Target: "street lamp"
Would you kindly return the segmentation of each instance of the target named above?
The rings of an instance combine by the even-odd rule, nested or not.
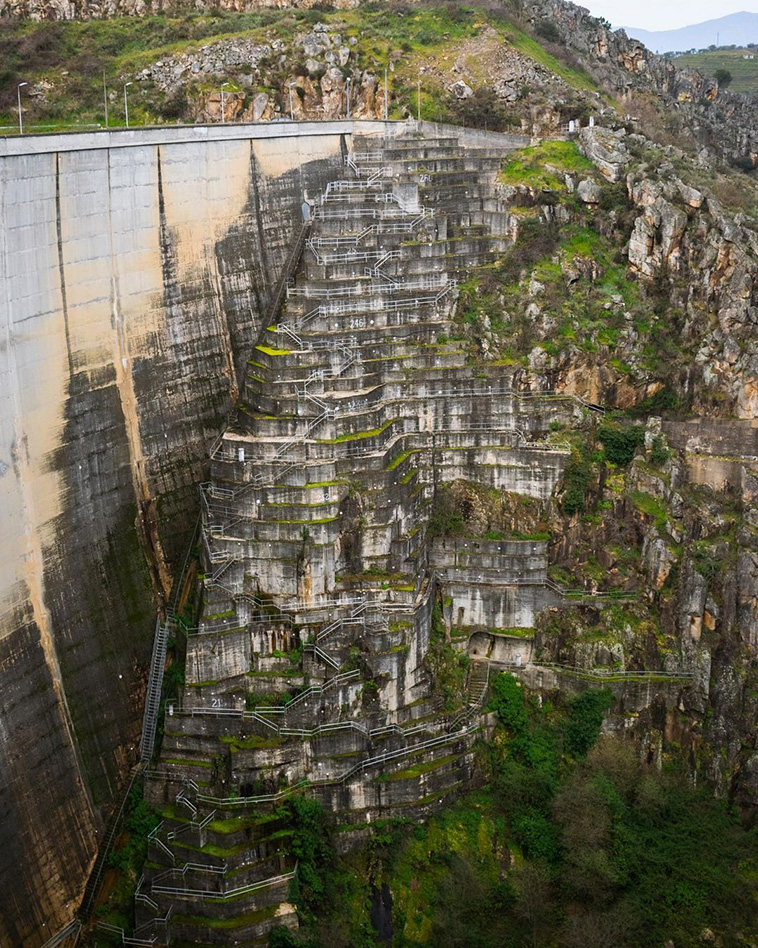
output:
[[[291,121],[294,121],[293,96],[292,93],[292,87],[296,84],[295,80],[288,82],[289,97],[290,117]]]
[[[346,81],[346,117],[349,121],[350,117],[350,89],[351,77],[348,77]]]
[[[131,82],[127,82],[124,86],[124,97],[125,113],[126,127],[129,128],[129,119],[127,88],[134,83]]]
[[[388,119],[388,107],[389,103],[388,88],[388,67],[385,67],[384,84],[384,117],[386,122]]]
[[[19,129],[19,134],[23,134],[23,126],[22,113],[20,91],[21,88],[28,85],[28,82],[23,82],[18,85],[17,89],[18,107]]]
[[[229,84],[229,82],[225,82],[222,86],[221,91],[221,120],[222,124],[225,123],[225,89]]]

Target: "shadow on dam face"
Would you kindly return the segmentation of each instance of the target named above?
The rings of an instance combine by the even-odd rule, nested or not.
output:
[[[303,194],[319,192],[342,165],[340,136],[384,132],[383,122],[338,122],[134,130],[0,139],[0,291],[2,400],[0,410],[0,517],[4,552],[0,572],[1,812],[0,884],[4,894],[0,944],[37,946],[72,918],[96,850],[104,816],[136,754],[154,620],[198,515],[197,485],[203,478],[208,448],[232,402],[269,298],[300,220]]]

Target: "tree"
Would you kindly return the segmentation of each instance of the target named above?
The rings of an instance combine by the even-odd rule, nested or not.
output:
[[[733,77],[730,71],[726,69],[720,68],[715,71],[714,77],[718,82],[720,87],[727,88],[732,81]]]

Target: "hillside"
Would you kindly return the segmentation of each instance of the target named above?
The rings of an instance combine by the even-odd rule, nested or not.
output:
[[[704,75],[714,76],[719,70],[726,70],[733,76],[732,80],[728,87],[732,93],[758,93],[758,50],[743,48],[733,49],[719,49],[678,56],[673,60],[676,67],[696,70]],[[753,56],[753,59],[745,59],[744,56]]]
[[[651,50],[658,53],[696,49],[707,49],[710,45],[729,46],[758,42],[758,13],[740,12],[686,27],[665,31],[649,31],[632,27],[623,27],[629,36],[642,42]]]
[[[227,121],[267,120],[292,114],[296,119],[332,117],[345,114],[349,84],[352,115],[382,117],[385,68],[389,75],[390,115],[396,118],[417,113],[417,86],[420,82],[422,117],[494,129],[514,128],[536,136],[617,106],[602,121],[629,124],[655,139],[702,155],[723,158],[739,167],[754,168],[758,151],[758,105],[724,90],[702,72],[683,71],[569,3],[540,0],[494,7],[484,3],[462,6],[441,2],[379,4],[370,0],[360,6],[334,10],[331,6],[254,8],[247,12],[186,10],[180,4],[164,13],[36,22],[16,16],[5,20],[0,35],[0,122],[11,135],[17,123],[17,86],[21,82],[27,129],[105,124],[103,81],[107,89],[109,125],[122,125],[125,120],[123,89],[128,82],[131,124],[220,121],[222,85]]]

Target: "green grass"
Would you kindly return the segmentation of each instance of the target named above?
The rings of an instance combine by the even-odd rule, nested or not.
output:
[[[290,354],[290,350],[275,348],[266,345],[260,344],[255,347],[258,350],[270,356],[281,356]]]
[[[185,923],[216,930],[234,930],[267,920],[275,916],[279,906],[274,904],[259,910],[250,912],[230,918],[210,918],[206,916],[201,916],[174,914],[173,919],[174,923]]]
[[[560,77],[575,89],[583,91],[598,91],[599,87],[587,73],[564,65],[536,41],[515,26],[509,25],[504,32],[505,38],[515,49]]]
[[[572,88],[584,92],[597,90],[594,81],[585,73],[562,62],[499,12],[450,3],[415,5],[399,12],[391,6],[375,3],[352,10],[302,9],[261,9],[250,12],[190,12],[173,16],[155,15],[58,22],[5,21],[0,36],[0,124],[14,125],[16,84],[21,81],[50,83],[44,98],[26,99],[27,130],[39,122],[61,127],[74,123],[104,123],[103,79],[110,93],[109,124],[114,127],[124,125],[123,84],[147,67],[232,38],[246,40],[259,45],[278,39],[287,43],[284,62],[276,54],[262,61],[262,72],[250,82],[250,66],[230,66],[223,75],[187,74],[180,88],[169,91],[150,78],[135,82],[130,91],[130,115],[133,125],[155,124],[190,119],[201,95],[217,90],[224,81],[230,91],[243,95],[246,107],[256,92],[266,91],[286,111],[285,84],[288,76],[304,74],[302,47],[294,40],[318,22],[338,25],[345,41],[352,38],[350,68],[380,72],[392,60],[396,62],[392,79],[391,118],[401,118],[405,108],[415,111],[420,58],[435,57],[445,63],[464,41],[472,40],[485,29],[494,28],[505,43],[564,79]],[[421,91],[424,118],[465,121],[455,110],[461,104],[448,94],[449,64],[444,76],[426,73]],[[475,70],[474,84],[483,89],[493,81],[483,70]],[[508,121],[518,125],[518,117],[509,110]],[[483,117],[494,128],[493,115]]]
[[[758,91],[758,51],[743,49],[719,49],[712,51],[706,51],[677,57],[672,60],[676,68],[686,68],[697,69],[708,76],[713,76],[717,70],[722,69],[728,70],[733,75],[733,80],[728,87],[730,91],[737,93]],[[749,54],[757,56],[755,60],[743,60],[743,54]]]
[[[457,759],[457,755],[453,754],[435,760],[422,762],[397,772],[379,777],[377,782],[387,782],[412,779],[437,769],[448,763]]]
[[[498,179],[503,183],[513,185],[525,185],[536,188],[555,190],[565,189],[565,182],[554,172],[571,173],[592,173],[595,167],[583,156],[574,142],[554,140],[541,142],[538,146],[530,146],[515,152],[504,165]]]
[[[661,530],[665,531],[667,526],[668,517],[664,502],[650,494],[642,491],[635,491],[630,494],[630,498],[638,509],[647,515],[654,519],[657,527]]]
[[[381,426],[370,430],[342,434],[333,439],[319,439],[319,443],[332,444],[360,440],[376,436],[381,434],[399,419],[390,419]]]

